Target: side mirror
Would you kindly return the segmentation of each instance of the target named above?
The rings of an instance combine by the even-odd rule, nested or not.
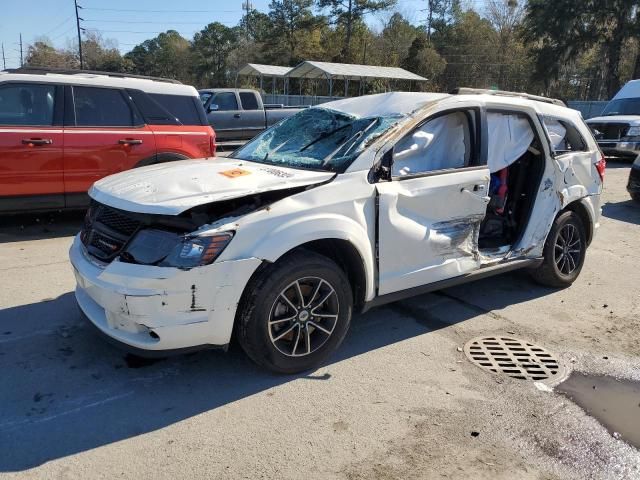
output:
[[[219,110],[219,105],[217,104],[213,104],[213,103],[209,105],[208,109],[208,113]]]
[[[380,181],[391,181],[391,169],[393,161],[394,149],[393,148],[384,153],[378,165],[371,170],[369,179],[371,183],[376,183]]]

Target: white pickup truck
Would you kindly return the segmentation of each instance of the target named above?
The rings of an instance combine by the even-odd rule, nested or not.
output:
[[[218,140],[226,141],[249,140],[259,133],[283,119],[297,113],[302,108],[286,108],[282,105],[274,105],[264,104],[259,92],[249,89],[205,89],[199,91],[207,116],[209,123],[214,129]]]
[[[605,155],[625,158],[633,160],[640,154],[640,80],[632,80],[623,86],[611,101],[607,105],[599,117],[589,119],[586,123],[591,129],[599,146]]]

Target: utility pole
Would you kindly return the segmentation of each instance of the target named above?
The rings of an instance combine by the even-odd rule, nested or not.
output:
[[[246,38],[249,39],[250,32],[249,17],[250,12],[253,8],[253,4],[252,4],[251,0],[245,0],[242,4],[242,8],[246,11],[245,18]]]
[[[81,39],[81,35],[80,20],[84,20],[79,17],[79,11],[82,7],[78,5],[77,0],[74,0],[76,19],[77,28],[78,44],[79,51],[80,69],[83,69],[83,59]]]
[[[6,70],[6,61],[4,48],[4,44],[2,42],[2,54],[3,66],[3,70]]]
[[[19,37],[20,55],[20,64],[22,68],[23,66],[23,48],[22,37],[21,32]]]

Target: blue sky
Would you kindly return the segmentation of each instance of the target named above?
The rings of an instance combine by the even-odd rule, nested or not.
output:
[[[133,46],[170,28],[175,29],[189,39],[206,24],[217,21],[233,27],[242,16],[242,0],[122,0],[77,0],[83,8],[80,15],[84,20],[82,27],[100,31],[104,38],[116,40],[119,49],[123,52],[129,51]],[[4,45],[7,69],[19,66],[19,34],[22,32],[24,55],[28,45],[43,36],[48,37],[56,47],[70,46],[77,42],[74,5],[73,0],[0,0],[0,40]],[[399,0],[398,9],[414,21],[419,20],[421,13],[417,10],[425,7],[426,0]],[[268,10],[269,0],[251,0],[255,9],[264,12]],[[380,22],[380,16],[367,19],[373,25]]]

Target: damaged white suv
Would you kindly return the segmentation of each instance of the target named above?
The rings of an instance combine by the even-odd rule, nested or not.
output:
[[[455,94],[393,93],[346,99],[303,110],[253,139],[227,159],[181,161],[141,168],[102,179],[89,190],[93,203],[69,253],[77,280],[76,296],[80,309],[101,332],[136,351],[163,353],[210,346],[228,346],[233,333],[247,354],[257,363],[277,372],[297,372],[316,366],[342,343],[353,314],[387,302],[522,267],[530,267],[536,280],[558,288],[572,283],[579,273],[599,218],[604,159],[579,113],[548,99],[517,94],[464,90]]]

